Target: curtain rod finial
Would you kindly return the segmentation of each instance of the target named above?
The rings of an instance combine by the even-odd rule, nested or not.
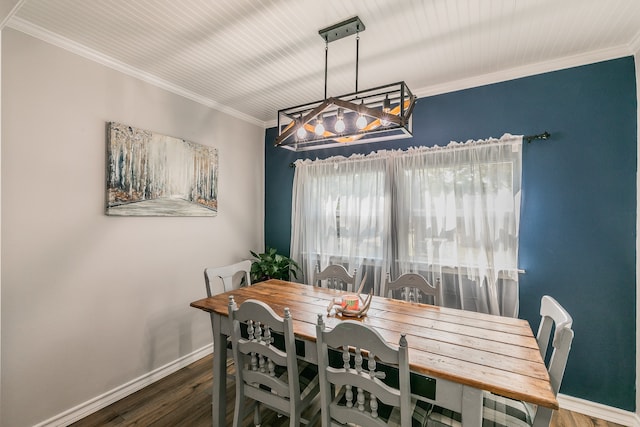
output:
[[[547,131],[545,131],[545,132],[541,134],[524,136],[523,139],[524,140],[528,143],[529,143],[534,140],[546,140],[550,138],[551,134]]]

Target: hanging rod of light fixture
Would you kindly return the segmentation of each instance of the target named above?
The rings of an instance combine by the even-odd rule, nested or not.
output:
[[[324,99],[278,111],[278,135],[275,141],[276,146],[295,151],[302,151],[387,140],[412,137],[411,115],[417,99],[403,81],[360,91],[358,90],[359,34],[366,29],[360,18],[356,16],[318,31],[325,42],[325,78]],[[327,97],[328,46],[330,42],[356,34],[356,69],[355,92],[339,96]]]

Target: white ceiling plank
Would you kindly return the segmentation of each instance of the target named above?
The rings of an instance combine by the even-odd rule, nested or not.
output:
[[[11,28],[24,29],[44,39],[49,38],[71,50],[83,51],[85,56],[97,58],[117,69],[129,68],[129,73],[220,109],[229,111],[254,123],[272,124],[277,110],[321,99],[324,91],[324,44],[317,31],[357,14],[367,27],[360,37],[358,89],[404,80],[415,93],[428,94],[492,80],[548,71],[605,55],[620,56],[637,52],[640,41],[640,2],[625,0],[527,0],[324,0],[182,0],[178,2],[154,0],[26,0],[7,23]],[[355,90],[355,38],[349,37],[329,44],[328,95],[339,95]]]

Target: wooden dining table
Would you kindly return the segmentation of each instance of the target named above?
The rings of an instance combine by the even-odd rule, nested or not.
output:
[[[543,412],[558,409],[558,402],[552,390],[548,373],[529,323],[525,320],[415,303],[374,296],[367,314],[358,320],[374,328],[391,344],[398,345],[401,333],[405,333],[409,348],[409,361],[411,372],[411,386],[413,395],[462,414],[462,422],[464,427],[480,427],[482,423],[483,392],[487,391],[511,398],[536,404]],[[293,319],[294,333],[301,346],[299,357],[317,363],[315,343],[318,314],[322,314],[328,329],[346,319],[354,319],[334,314],[327,316],[327,308],[333,299],[339,299],[345,292],[279,280],[268,280],[250,286],[194,301],[190,305],[211,314],[214,340],[213,365],[213,389],[212,402],[213,426],[225,426],[227,337],[229,333],[228,308],[230,295],[238,305],[248,299],[260,300],[272,307],[276,313],[283,314],[285,306],[289,308]]]

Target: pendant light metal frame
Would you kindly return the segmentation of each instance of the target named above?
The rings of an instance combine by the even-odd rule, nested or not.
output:
[[[366,28],[357,16],[318,31],[325,42],[325,99],[278,111],[278,134],[274,145],[294,151],[303,151],[342,146],[346,144],[357,144],[412,137],[412,127],[411,116],[416,99],[404,81],[364,90],[358,91],[358,48],[356,54],[356,83],[355,92],[334,97],[327,97],[327,69],[328,43],[355,34],[359,44],[359,34]],[[355,124],[356,118],[361,115],[367,117],[367,125],[362,129],[356,129]],[[339,115],[344,118],[345,130],[341,132],[335,131],[335,124]],[[319,135],[315,134],[317,120],[323,121],[324,131]]]

